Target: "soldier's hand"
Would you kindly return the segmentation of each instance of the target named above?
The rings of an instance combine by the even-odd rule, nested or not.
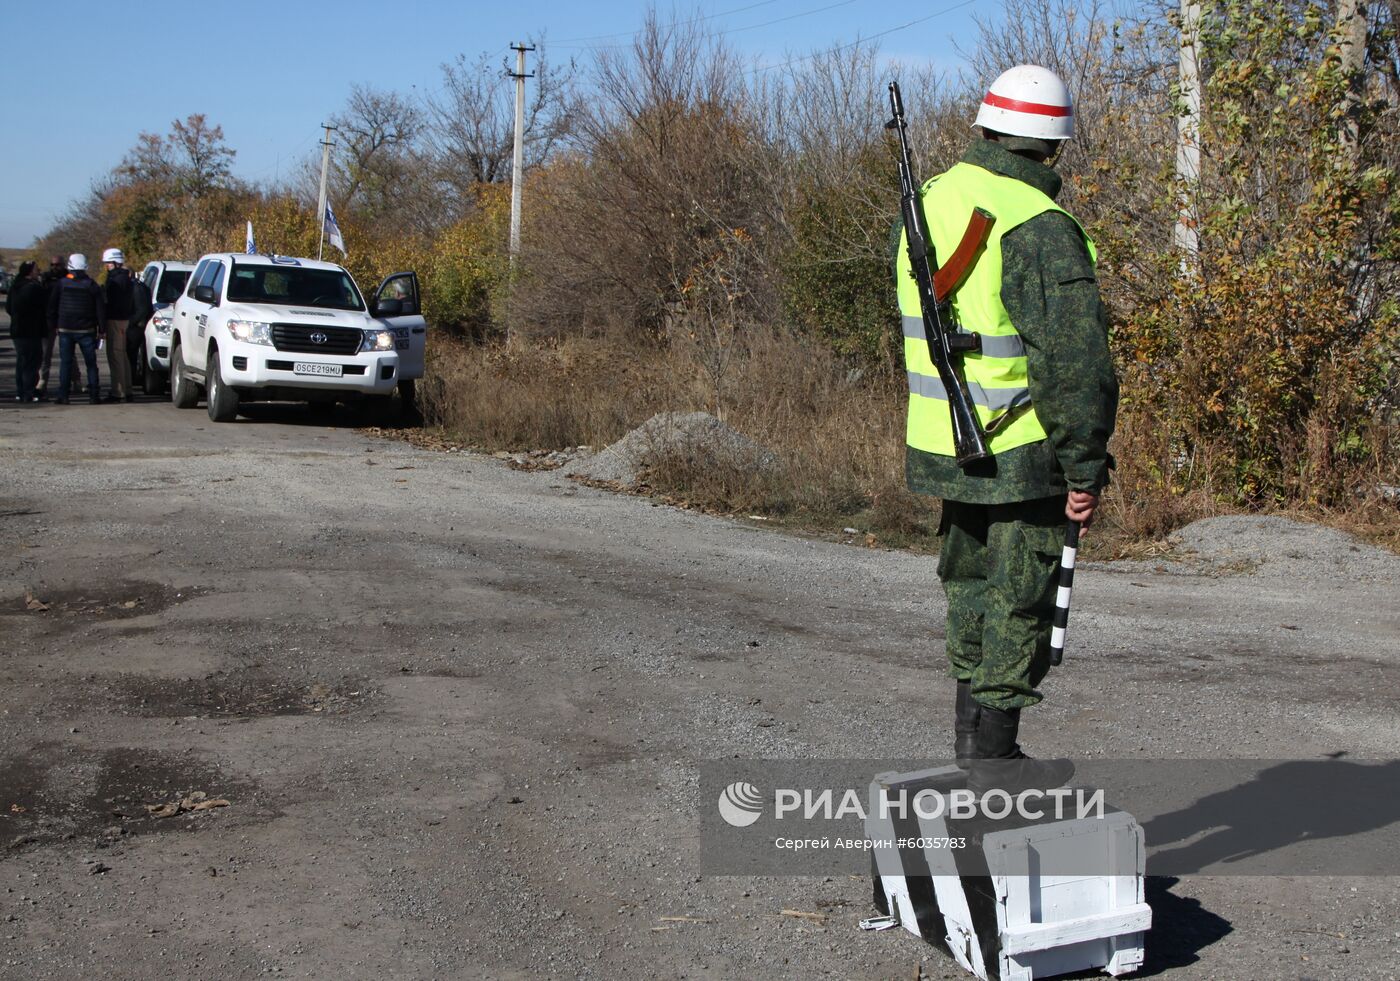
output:
[[[1089,492],[1071,490],[1068,494],[1065,512],[1068,520],[1081,522],[1081,530],[1086,530],[1091,526],[1099,501],[1099,496]]]

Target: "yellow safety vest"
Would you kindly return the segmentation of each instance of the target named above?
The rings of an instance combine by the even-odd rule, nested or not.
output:
[[[1047,435],[1030,403],[1025,347],[1001,299],[1002,275],[1001,238],[1020,225],[1049,210],[1066,214],[1050,197],[1025,182],[965,162],[928,181],[920,191],[931,244],[940,262],[951,256],[962,238],[974,208],[981,207],[996,217],[984,251],[952,298],[955,324],[960,331],[982,334],[982,352],[962,355],[962,369],[979,418],[988,432],[988,445],[993,454],[1045,439]],[[907,241],[902,234],[897,260],[897,290],[903,325],[905,362],[910,391],[906,441],[911,448],[946,456],[955,456],[946,394],[929,356],[925,338],[917,287],[911,274]],[[1083,235],[1092,261],[1096,261],[1096,248],[1087,234]]]

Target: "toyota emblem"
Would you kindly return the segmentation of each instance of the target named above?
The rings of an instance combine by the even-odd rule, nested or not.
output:
[[[327,335],[323,332],[317,331],[312,333],[311,333],[309,338],[312,343],[319,345],[326,343],[327,339]]]

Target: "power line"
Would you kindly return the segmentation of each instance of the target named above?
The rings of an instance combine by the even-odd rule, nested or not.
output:
[[[755,24],[723,29],[704,35],[707,40],[731,34],[760,28],[813,15],[855,3],[857,0],[841,0],[821,7],[814,8]],[[625,47],[624,43],[585,45],[579,46],[591,50]],[[623,36],[634,36],[639,32],[635,31]],[[700,18],[691,23],[699,23]],[[710,16],[722,16],[718,14]]]
[[[885,30],[859,38],[852,42],[834,47],[822,49],[787,61],[753,69],[749,74],[757,74],[793,65],[823,55],[830,54],[868,43],[869,41],[901,31],[971,5],[977,0],[963,0],[963,1],[933,13]]]
[[[770,5],[779,0],[761,0],[761,2],[749,4],[745,6],[702,16],[682,21],[677,21],[663,26],[667,28],[682,26],[688,26],[708,20],[757,8]],[[578,42],[584,42],[634,36],[638,30],[632,30],[608,34],[563,39],[552,43],[560,46]]]
[[[714,36],[719,36],[768,26],[849,5],[857,0],[843,0],[818,8],[804,11],[756,24],[719,31]]]

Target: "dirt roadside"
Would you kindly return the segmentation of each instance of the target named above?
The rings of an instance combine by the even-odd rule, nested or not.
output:
[[[866,936],[855,925],[869,910],[868,880],[703,877],[697,868],[696,761],[725,757],[941,756],[952,691],[940,670],[941,600],[930,559],[801,540],[582,487],[553,473],[518,473],[491,459],[375,441],[297,408],[267,408],[227,426],[150,399],[134,405],[15,406],[9,344],[0,349],[0,931],[2,978],[146,978],[175,971],[308,977],[881,978],[965,978],[948,959],[898,931]],[[1211,566],[1115,563],[1086,566],[1077,578],[1071,656],[1028,725],[1027,750],[1115,756],[1392,757],[1400,737],[1400,614],[1393,565],[1356,582],[1330,574],[1315,581],[1228,561]],[[1400,902],[1394,878],[1154,879],[1148,976],[1179,978],[1395,978],[1400,960]]]

